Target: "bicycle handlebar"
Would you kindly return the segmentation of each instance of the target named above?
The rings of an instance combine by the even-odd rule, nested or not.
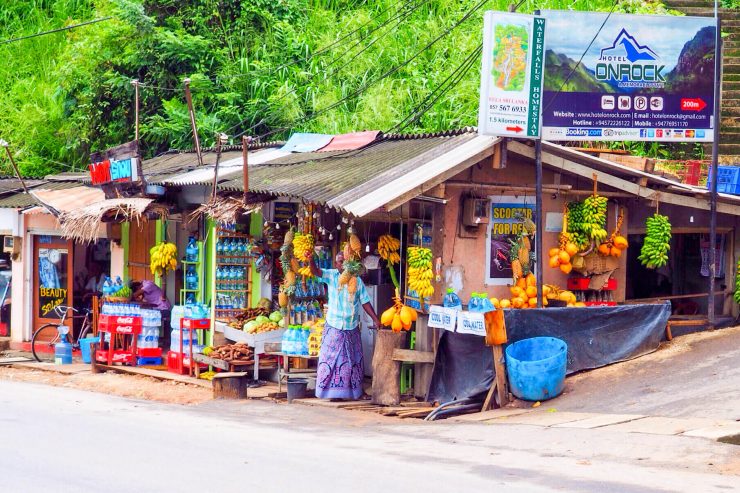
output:
[[[55,313],[61,318],[66,318],[67,315],[70,310],[74,313],[74,312],[79,312],[74,307],[62,305],[59,305],[54,308]]]

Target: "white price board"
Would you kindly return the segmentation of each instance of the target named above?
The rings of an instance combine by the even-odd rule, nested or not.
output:
[[[486,335],[485,322],[484,314],[479,312],[462,311],[458,313],[457,329],[457,333],[484,336]]]
[[[454,332],[455,330],[458,310],[447,308],[437,305],[432,305],[430,308],[428,324],[429,327],[442,329]]]

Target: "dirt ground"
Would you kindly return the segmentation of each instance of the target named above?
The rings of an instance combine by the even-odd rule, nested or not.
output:
[[[20,368],[5,367],[0,367],[0,379],[26,382],[78,389],[115,395],[123,397],[155,401],[159,402],[184,405],[197,405],[212,399],[212,392],[207,388],[170,381],[164,381],[144,376],[119,374],[111,372],[96,374],[85,372],[68,375],[53,372]]]

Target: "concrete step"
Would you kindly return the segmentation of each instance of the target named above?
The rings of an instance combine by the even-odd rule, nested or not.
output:
[[[729,131],[721,131],[720,136],[720,142],[724,144],[740,144],[740,129],[734,129]]]

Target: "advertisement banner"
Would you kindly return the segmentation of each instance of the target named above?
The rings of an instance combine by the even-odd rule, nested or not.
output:
[[[511,246],[510,240],[514,240],[518,233],[522,232],[523,224],[517,217],[526,217],[534,221],[535,206],[533,197],[528,204],[525,196],[492,196],[490,206],[490,220],[488,224],[486,258],[486,285],[506,285],[512,283],[512,275],[511,264],[509,260],[509,253]]]
[[[716,24],[713,18],[697,17],[612,14],[609,18],[605,12],[544,11],[542,15],[547,19],[547,47],[545,56],[544,93],[542,103],[543,139],[577,141],[637,141],[710,142],[714,139],[713,95],[715,75],[714,65]],[[591,42],[591,46],[584,56],[584,50]]]
[[[542,95],[545,37],[545,19],[536,16],[486,11],[484,18],[484,33],[479,114],[479,133],[487,135],[512,136],[523,138],[538,138],[540,134],[540,114]]]

